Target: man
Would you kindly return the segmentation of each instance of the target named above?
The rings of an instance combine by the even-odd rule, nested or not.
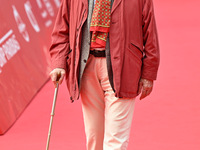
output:
[[[140,99],[144,98],[150,94],[153,86],[153,82],[156,78],[159,64],[159,51],[156,27],[153,9],[153,5],[152,0],[63,0],[59,10],[52,36],[52,44],[50,50],[53,70],[50,74],[52,80],[55,84],[58,76],[60,85],[65,76],[71,100],[74,101],[81,95],[85,129],[87,140],[87,150],[125,150],[127,149],[135,101],[135,97],[141,93]]]

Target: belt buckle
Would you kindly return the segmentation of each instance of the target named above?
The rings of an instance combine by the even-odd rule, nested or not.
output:
[[[91,54],[96,57],[106,57],[104,55],[106,54],[103,54],[103,51],[96,50],[92,50],[92,53]]]
[[[99,51],[95,50],[94,51],[94,56],[97,57],[98,57],[98,55]]]

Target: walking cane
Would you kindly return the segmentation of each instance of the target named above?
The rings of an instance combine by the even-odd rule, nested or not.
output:
[[[48,137],[46,146],[46,150],[49,150],[49,146],[51,134],[52,127],[54,114],[55,110],[56,103],[58,90],[59,86],[59,85],[58,81],[60,77],[61,76],[57,77],[56,86],[54,94],[53,104],[52,107],[51,116],[49,128]]]

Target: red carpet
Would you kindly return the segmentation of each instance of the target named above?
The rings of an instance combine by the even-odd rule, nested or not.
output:
[[[200,8],[200,0],[170,0],[154,0],[161,50],[161,63],[157,81],[155,83],[154,91],[149,97],[142,101],[137,100],[131,134],[130,142],[128,150],[200,150],[200,98],[199,94],[200,76],[200,52],[199,48],[200,24]],[[52,83],[48,82],[35,98],[23,114],[15,124],[4,136],[0,136],[0,150],[44,150],[45,148],[48,131],[54,89]],[[80,101],[71,104],[68,98],[65,85],[60,87],[56,109],[56,113],[53,126],[52,137],[50,145],[50,150],[85,150],[85,139]]]

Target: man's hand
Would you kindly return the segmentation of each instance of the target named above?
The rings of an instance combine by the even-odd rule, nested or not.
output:
[[[66,73],[64,69],[60,68],[55,68],[55,69],[51,71],[49,75],[50,75],[51,79],[54,84],[55,88],[56,86],[56,82],[58,81],[59,84],[61,84],[64,78]]]
[[[149,80],[141,78],[139,83],[138,96],[142,91],[141,97],[140,95],[140,100],[141,100],[147,96],[152,92],[153,86],[153,80]]]

